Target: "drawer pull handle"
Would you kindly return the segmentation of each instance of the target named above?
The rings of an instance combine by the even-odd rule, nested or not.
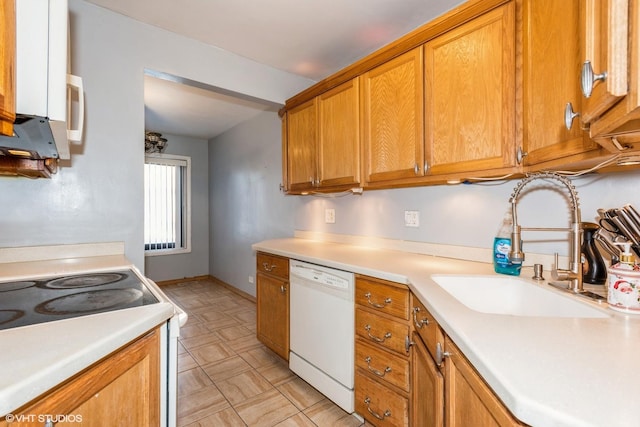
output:
[[[367,407],[367,411],[373,416],[379,420],[383,420],[387,417],[391,417],[391,411],[387,409],[382,415],[379,414],[371,409],[370,406],[371,399],[367,396],[364,400],[364,404],[365,403]]]
[[[383,338],[381,338],[371,335],[370,331],[371,327],[368,323],[364,328],[367,332],[368,337],[374,341],[378,343],[382,343],[386,341],[386,339],[391,338],[391,336],[392,336],[390,332],[386,332]]]
[[[417,319],[417,313],[421,311],[419,307],[414,307],[413,310],[413,318],[416,329],[420,329],[424,326],[428,326],[429,324],[429,320],[428,318],[424,318],[420,320]]]
[[[269,265],[269,263],[265,262],[263,262],[263,267],[265,271],[270,272],[274,270],[277,266],[274,264]]]
[[[392,371],[392,369],[388,366],[382,371],[375,369],[370,366],[371,358],[372,357],[368,356],[364,359],[367,364],[368,370],[377,376],[382,377],[383,377],[388,373]]]
[[[391,298],[387,298],[385,299],[383,304],[375,303],[370,300],[371,294],[372,293],[368,292],[364,295],[367,299],[367,303],[376,308],[385,308],[386,305],[391,303],[392,301],[392,299]]]

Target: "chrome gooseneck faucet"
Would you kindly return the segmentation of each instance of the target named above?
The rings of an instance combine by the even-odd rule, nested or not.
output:
[[[521,264],[524,260],[525,255],[521,245],[521,231],[562,231],[570,233],[570,243],[571,247],[569,269],[558,269],[558,253],[555,254],[555,263],[552,270],[552,279],[558,281],[570,281],[568,289],[577,293],[583,292],[583,280],[581,256],[582,231],[581,224],[581,216],[577,192],[569,179],[555,172],[541,172],[528,175],[517,184],[509,200],[512,206],[513,228],[511,237],[512,247],[508,257],[513,264]],[[565,186],[569,193],[572,212],[572,220],[569,228],[524,228],[519,225],[517,219],[517,202],[521,192],[526,185],[535,180],[552,179]]]

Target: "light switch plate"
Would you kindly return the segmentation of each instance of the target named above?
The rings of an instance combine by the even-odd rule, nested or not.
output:
[[[330,208],[326,208],[328,209],[325,209],[325,223],[329,223],[331,224],[335,223],[335,209]]]
[[[405,211],[404,214],[405,223],[405,227],[419,227],[419,211]]]

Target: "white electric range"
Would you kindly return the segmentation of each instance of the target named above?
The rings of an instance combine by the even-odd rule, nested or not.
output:
[[[150,329],[161,325],[161,425],[171,427],[176,425],[177,397],[177,343],[180,327],[187,321],[187,315],[165,295],[155,283],[143,275],[124,255],[124,243],[107,243],[9,248],[0,248],[0,342],[12,351],[0,353],[0,417],[21,406]]]

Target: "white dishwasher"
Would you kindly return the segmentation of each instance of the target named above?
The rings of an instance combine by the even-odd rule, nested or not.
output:
[[[343,409],[349,413],[354,411],[354,277],[353,273],[299,261],[290,260],[290,345],[289,366],[291,370]]]

